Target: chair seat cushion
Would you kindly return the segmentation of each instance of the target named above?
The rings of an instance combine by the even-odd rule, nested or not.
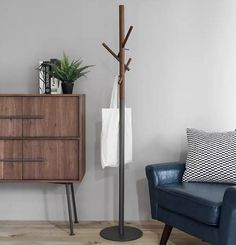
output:
[[[158,197],[158,205],[163,208],[182,215],[192,219],[208,225],[217,226],[219,223],[220,212],[224,194],[227,188],[233,186],[228,184],[206,183],[183,183],[179,184],[162,186],[158,187],[157,191]]]

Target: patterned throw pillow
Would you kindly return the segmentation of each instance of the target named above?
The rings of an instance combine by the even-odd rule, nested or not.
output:
[[[186,170],[183,177],[183,182],[209,182],[232,183],[236,183],[236,131],[219,133],[215,132],[211,133],[196,129],[188,128],[187,130],[188,150],[188,154],[186,164]]]

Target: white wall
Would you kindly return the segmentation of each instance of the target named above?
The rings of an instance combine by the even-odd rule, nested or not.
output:
[[[126,168],[126,216],[128,220],[148,219],[150,215],[147,187],[144,171],[145,165],[152,162],[163,162],[184,160],[186,156],[186,148],[185,131],[186,127],[195,127],[208,130],[233,130],[236,126],[236,14],[236,0],[129,0],[125,1],[99,0],[40,0],[0,0],[0,93],[30,93],[37,92],[37,73],[34,68],[39,60],[60,56],[63,50],[74,58],[81,56],[87,64],[96,64],[87,78],[80,81],[76,88],[76,92],[87,94],[87,171],[83,182],[76,186],[79,218],[85,220],[100,220],[117,219],[118,174],[116,169],[100,169],[99,140],[101,124],[101,108],[108,105],[113,76],[117,71],[117,62],[102,48],[101,43],[105,40],[113,49],[117,49],[118,3],[126,3],[127,25],[133,24],[135,28],[128,45],[131,49],[130,55],[133,59],[131,70],[127,76],[127,105],[133,107],[134,149],[134,163]],[[56,220],[67,219],[67,212],[64,188],[51,184],[0,184],[0,219],[41,220],[45,219]]]

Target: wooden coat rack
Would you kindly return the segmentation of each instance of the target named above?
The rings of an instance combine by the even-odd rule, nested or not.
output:
[[[133,28],[131,25],[125,37],[125,15],[124,5],[120,5],[119,8],[119,51],[118,55],[114,52],[104,43],[102,44],[107,51],[119,62],[119,82],[118,80],[119,88],[119,116],[120,120],[119,125],[119,222],[118,226],[114,226],[103,229],[100,234],[103,238],[114,241],[129,241],[137,239],[142,236],[142,231],[136,228],[124,225],[124,178],[125,146],[125,73],[130,70],[129,66],[131,62],[131,58],[128,59],[127,63],[125,63],[125,53],[126,49],[125,47]]]

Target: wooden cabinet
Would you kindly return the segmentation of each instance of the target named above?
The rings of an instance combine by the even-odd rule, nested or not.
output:
[[[85,95],[0,95],[0,180],[49,181],[58,181],[62,182],[71,181],[81,181],[85,172]]]

